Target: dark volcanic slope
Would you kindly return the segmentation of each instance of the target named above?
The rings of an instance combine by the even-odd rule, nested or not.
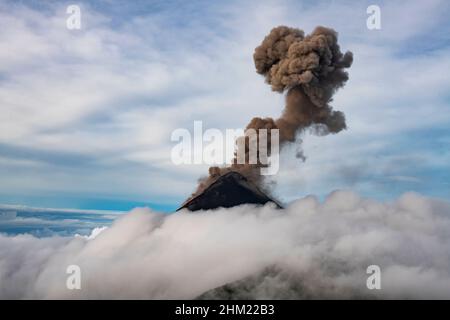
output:
[[[282,270],[275,267],[268,267],[262,271],[262,272],[208,291],[202,294],[195,299],[202,300],[243,300],[266,299],[305,299],[312,298],[309,294],[307,289],[303,288],[301,281],[296,281],[287,275],[283,274]]]
[[[232,171],[220,177],[200,194],[194,198],[184,203],[177,211],[186,208],[192,211],[214,209],[214,208],[223,207],[227,208],[243,204],[260,204],[262,205],[268,202],[274,202],[280,209],[281,207],[279,204],[259,190],[256,186],[251,183],[243,176],[236,172]]]
[[[364,281],[360,288],[349,288],[344,292],[337,290],[331,283],[327,286],[326,282],[320,283],[315,279],[309,281],[310,275],[303,275],[274,266],[266,268],[261,272],[255,274],[208,291],[195,298],[201,300],[257,300],[262,299],[266,300],[311,299],[377,299],[375,293],[365,287]]]

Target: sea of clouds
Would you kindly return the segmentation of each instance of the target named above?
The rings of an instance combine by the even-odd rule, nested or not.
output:
[[[269,204],[263,207],[247,205],[226,209],[192,213],[185,211],[167,215],[144,208],[137,208],[117,219],[109,228],[95,228],[90,236],[62,237],[58,236],[37,238],[27,234],[11,236],[0,235],[0,299],[26,298],[35,299],[58,298],[108,298],[191,299],[215,288],[243,279],[261,276],[245,290],[254,298],[450,298],[450,203],[408,192],[393,202],[377,202],[347,191],[334,191],[323,202],[311,196],[298,200],[281,210]],[[81,267],[81,290],[69,290],[66,286],[68,266],[76,264]],[[368,266],[374,264],[381,268],[381,290],[369,290],[366,285]],[[239,297],[239,285],[234,293]]]

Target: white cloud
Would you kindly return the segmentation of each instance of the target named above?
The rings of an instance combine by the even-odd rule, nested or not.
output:
[[[389,148],[392,154],[397,146],[391,137],[403,137],[410,131],[442,127],[449,123],[447,94],[450,75],[441,71],[450,68],[449,50],[446,46],[420,51],[424,36],[440,37],[439,24],[443,21],[441,8],[448,5],[441,1],[413,1],[381,4],[383,27],[381,31],[368,31],[365,26],[366,5],[347,2],[299,3],[295,1],[262,1],[218,6],[207,19],[191,20],[187,17],[183,29],[169,22],[180,18],[176,11],[151,13],[141,17],[132,17],[114,26],[114,18],[87,5],[82,8],[86,24],[80,32],[70,32],[65,27],[66,10],[61,6],[42,12],[19,5],[1,7],[0,69],[4,72],[0,88],[0,143],[29,149],[29,153],[42,151],[89,157],[91,167],[84,163],[82,169],[72,164],[63,171],[41,158],[23,166],[41,166],[25,177],[1,172],[10,182],[7,192],[20,193],[31,186],[75,192],[104,190],[107,184],[110,194],[128,196],[134,192],[142,199],[169,196],[181,199],[193,191],[200,168],[196,166],[175,168],[170,161],[170,132],[177,127],[191,128],[194,120],[203,120],[205,126],[222,129],[243,127],[254,116],[279,116],[283,105],[283,96],[273,92],[255,72],[252,59],[253,50],[273,26],[283,24],[299,27],[309,32],[319,23],[339,30],[342,49],[354,51],[355,60],[347,86],[337,93],[333,105],[346,113],[349,130],[334,137],[305,137],[306,162],[299,165],[288,159],[278,180],[290,177],[280,188],[290,190],[288,200],[297,197],[298,183],[302,181],[310,186],[306,190],[323,193],[346,184],[339,180],[339,171],[351,158],[355,167],[373,166],[373,172],[381,172],[390,160],[383,157],[374,162],[372,156]],[[25,160],[13,156],[5,168],[19,165]],[[410,41],[414,43],[414,54],[409,54]],[[9,160],[2,154],[2,163]],[[402,171],[395,175],[409,175]]]
[[[119,219],[110,227],[89,238],[35,238],[25,235],[10,237],[0,236],[0,298],[193,298],[213,288],[250,276],[255,276],[270,266],[276,272],[261,280],[246,292],[256,298],[285,297],[311,297],[450,298],[450,257],[449,252],[450,204],[409,193],[390,203],[382,203],[363,198],[351,192],[335,191],[321,204],[315,197],[307,197],[296,201],[284,210],[275,209],[270,205],[258,208],[248,205],[227,209],[194,213],[182,212],[166,216],[146,209],[136,209]],[[66,290],[66,267],[71,264],[78,264],[82,271],[82,290]],[[366,267],[373,264],[381,266],[382,290],[369,291],[366,287]]]
[[[73,237],[83,238],[87,240],[92,240],[96,238],[99,235],[105,230],[109,227],[103,226],[101,227],[95,227],[91,232],[89,235],[83,235],[75,234],[75,236]]]

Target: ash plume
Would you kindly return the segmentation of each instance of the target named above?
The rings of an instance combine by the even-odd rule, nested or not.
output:
[[[342,112],[333,110],[329,104],[335,91],[344,85],[348,79],[348,73],[344,70],[350,67],[354,58],[351,52],[342,53],[338,44],[338,33],[332,29],[320,26],[316,28],[311,34],[305,36],[302,30],[284,26],[280,26],[271,30],[260,45],[255,50],[253,57],[257,73],[262,74],[274,92],[285,93],[285,107],[280,118],[276,119],[254,117],[247,126],[245,130],[254,129],[258,134],[260,129],[279,129],[281,147],[287,143],[295,142],[297,134],[309,128],[314,132],[321,135],[332,133],[337,133],[346,128],[345,117]],[[238,164],[237,159],[238,150],[231,165],[227,167],[209,167],[209,176],[199,181],[199,186],[191,198],[199,194],[220,176],[230,171],[237,171],[261,188],[263,180],[258,170],[264,165],[260,163],[250,164],[248,160],[249,144],[245,136],[238,139],[246,139],[244,144],[245,160],[244,164]],[[304,155],[299,148],[298,157],[304,160]]]

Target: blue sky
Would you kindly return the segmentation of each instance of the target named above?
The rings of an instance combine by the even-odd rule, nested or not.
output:
[[[202,120],[205,128],[243,128],[253,116],[279,116],[284,98],[271,90],[254,70],[252,52],[272,27],[282,24],[303,29],[307,33],[320,24],[337,29],[342,49],[353,51],[355,59],[347,85],[335,95],[333,106],[346,114],[348,130],[337,135],[318,137],[306,133],[303,137],[306,160],[303,164],[294,157],[295,147],[285,149],[274,193],[285,202],[311,194],[321,197],[337,189],[351,189],[365,196],[381,199],[391,199],[409,190],[444,199],[450,199],[450,29],[448,1],[216,1],[109,1],[0,1],[0,203],[63,208],[125,210],[138,206],[147,206],[164,211],[172,211],[194,190],[198,177],[207,173],[207,165],[174,166],[170,159],[171,148],[170,133],[177,128],[192,129],[194,120]],[[66,30],[67,4],[79,4],[82,12],[82,30]],[[378,4],[381,8],[382,29],[369,31],[366,27],[366,9],[369,4]]]
[[[76,234],[83,236],[89,236],[94,228],[101,228],[110,226],[123,212],[117,211],[74,210],[45,208],[34,208],[25,206],[9,205],[0,205],[0,233],[8,235],[25,234],[30,234],[36,237],[63,236],[72,236]]]

